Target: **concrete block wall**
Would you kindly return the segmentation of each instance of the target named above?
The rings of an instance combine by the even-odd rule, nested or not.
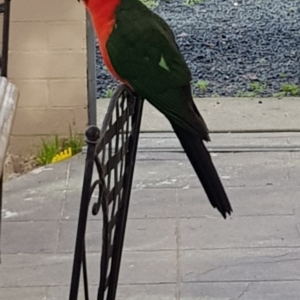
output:
[[[10,151],[14,153],[32,151],[35,146],[40,143],[42,136],[67,135],[71,124],[74,131],[83,133],[87,123],[87,110],[86,47],[85,10],[83,4],[73,0],[11,0],[10,40],[8,71],[8,78],[20,88],[20,98],[15,120],[10,146]]]

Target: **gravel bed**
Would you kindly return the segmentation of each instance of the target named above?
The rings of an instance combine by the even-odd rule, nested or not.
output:
[[[283,95],[278,93],[284,84],[293,85],[300,85],[300,0],[171,0],[167,2],[161,0],[153,10],[164,18],[174,31],[177,42],[192,72],[193,78],[192,86],[194,95],[199,97],[208,96],[266,96]],[[109,96],[117,84],[103,67],[101,59],[98,52],[97,57],[97,97]],[[188,5],[185,1],[191,1]]]

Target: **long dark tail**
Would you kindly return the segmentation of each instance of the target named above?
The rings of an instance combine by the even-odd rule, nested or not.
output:
[[[171,123],[173,128],[183,147],[194,169],[197,174],[199,179],[202,184],[205,191],[213,207],[218,209],[224,218],[226,219],[226,213],[231,214],[232,210],[231,206],[223,186],[215,168],[212,161],[211,157],[204,144],[201,137],[191,133],[179,126]]]

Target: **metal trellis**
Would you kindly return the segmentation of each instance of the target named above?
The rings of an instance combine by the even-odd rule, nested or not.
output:
[[[101,209],[102,215],[101,221],[102,225],[102,251],[99,263],[100,274],[97,300],[115,300],[121,259],[131,190],[141,120],[143,101],[135,95],[124,85],[120,85],[112,97],[101,129],[95,126],[90,126],[86,132],[87,150],[79,216],[75,249],[69,300],[76,300],[78,296],[81,270],[82,268],[85,299],[89,299],[88,271],[85,244],[85,236],[90,204],[93,195],[97,195],[97,201],[92,204],[91,211],[93,215],[97,215]],[[93,181],[93,172],[94,168],[97,178]]]

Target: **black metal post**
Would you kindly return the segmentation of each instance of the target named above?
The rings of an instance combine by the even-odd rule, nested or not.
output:
[[[97,99],[96,94],[96,40],[91,20],[89,15],[87,12],[86,17],[86,26],[87,48],[87,81],[88,103],[88,125],[97,125],[97,107],[96,103]]]
[[[84,267],[86,266],[85,259],[85,253],[84,240],[86,228],[88,211],[91,190],[90,190],[92,178],[94,164],[95,154],[95,150],[96,144],[100,136],[100,130],[95,126],[91,126],[87,129],[86,133],[87,145],[88,143],[86,158],[83,186],[79,215],[76,240],[72,275],[70,293],[69,300],[77,300],[78,296],[78,291],[80,279],[81,265],[84,260]]]
[[[5,0],[4,5],[4,11],[3,24],[2,43],[2,53],[1,72],[1,76],[7,77],[8,56],[9,42],[9,32],[10,12],[10,0]]]

